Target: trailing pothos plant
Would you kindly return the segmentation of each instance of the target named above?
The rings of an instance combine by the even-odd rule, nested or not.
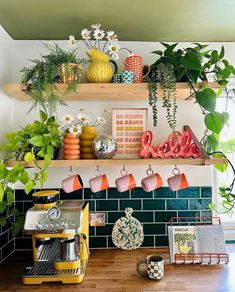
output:
[[[61,141],[57,123],[56,122],[54,117],[48,117],[45,112],[41,111],[40,114],[40,120],[37,120],[21,128],[18,132],[6,134],[7,143],[1,146],[0,150],[5,152],[5,158],[0,163],[0,226],[6,225],[8,220],[12,225],[11,230],[13,235],[16,235],[23,226],[24,217],[20,215],[18,210],[12,207],[14,200],[14,183],[21,182],[25,187],[25,193],[29,194],[38,183],[42,189],[44,183],[47,179],[47,169],[51,161],[59,150],[61,145]],[[36,171],[30,174],[26,171],[24,164],[34,162],[36,166]],[[20,160],[22,161],[17,163],[11,168],[7,167],[7,162],[12,159]]]
[[[189,47],[182,49],[176,49],[178,43],[171,44],[162,43],[165,49],[151,52],[160,56],[156,62],[151,65],[149,77],[149,102],[153,109],[153,125],[157,126],[157,106],[156,106],[158,91],[158,83],[162,86],[163,92],[163,105],[167,110],[167,120],[172,130],[175,131],[176,125],[176,109],[177,109],[175,96],[176,92],[175,82],[187,82],[191,88],[197,102],[201,109],[204,116],[204,121],[206,128],[201,141],[208,153],[217,151],[219,143],[219,135],[225,124],[228,122],[229,116],[227,112],[228,101],[232,98],[233,90],[228,90],[227,86],[229,77],[235,74],[235,68],[224,58],[225,52],[223,45],[219,51],[208,49],[208,45],[203,45],[196,42],[193,47]],[[216,111],[216,100],[223,91],[227,98],[226,106],[223,113]],[[207,82],[212,80],[215,81],[221,87],[216,91],[207,86]],[[195,83],[203,81],[202,87],[198,89]]]

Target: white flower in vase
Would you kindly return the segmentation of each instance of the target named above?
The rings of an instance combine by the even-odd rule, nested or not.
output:
[[[69,45],[73,46],[77,43],[76,42],[74,35],[69,35],[69,42],[68,40]]]
[[[100,30],[99,28],[94,30],[93,36],[95,39],[96,40],[101,40],[105,37],[105,33],[104,30]]]
[[[66,130],[66,126],[62,124],[62,125],[59,126],[58,129],[59,134],[62,135],[64,134]]]
[[[68,130],[70,131],[68,132],[75,136],[79,136],[80,135],[82,131],[82,127],[79,125],[74,126],[76,125],[72,125]]]
[[[116,43],[111,43],[108,47],[109,52],[112,54],[117,54],[121,47]]]
[[[65,125],[70,125],[74,120],[74,116],[70,114],[65,114],[62,118],[62,123],[67,124]]]
[[[113,42],[118,41],[118,38],[117,33],[116,35],[114,31],[108,31],[107,34],[106,38],[111,42]]]
[[[89,126],[91,121],[91,120],[90,116],[85,113],[81,111],[80,112],[77,117],[78,121],[84,126]]]
[[[98,116],[97,121],[98,119],[99,124],[106,124],[106,119],[102,116]]]
[[[97,23],[99,24],[93,24],[92,23],[91,28],[95,30],[100,28],[101,26],[101,24]]]
[[[85,28],[85,30],[84,28],[81,32],[82,39],[86,40],[86,41],[91,39],[91,31]]]

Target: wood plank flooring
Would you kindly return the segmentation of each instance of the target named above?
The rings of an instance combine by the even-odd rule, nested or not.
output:
[[[62,291],[73,292],[77,291],[88,292],[92,291],[99,292],[141,292],[164,291],[217,292],[235,292],[235,245],[228,245],[228,251],[230,255],[230,263],[227,265],[215,265],[211,266],[203,265],[171,265],[168,261],[168,251],[165,249],[140,249],[131,251],[113,250],[92,250],[85,279],[82,284],[73,284],[63,285],[59,283],[45,283],[41,285],[23,285],[21,281],[21,276],[25,268],[29,263],[29,255],[22,253],[12,257],[0,265],[0,292],[11,291],[23,291],[27,292],[34,291],[45,291],[54,292],[58,290]],[[151,280],[143,277],[136,272],[136,262],[153,253],[164,255],[165,265],[165,276],[162,280],[158,281]]]

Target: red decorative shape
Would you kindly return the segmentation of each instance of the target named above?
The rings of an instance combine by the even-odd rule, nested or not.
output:
[[[163,158],[161,159],[168,158],[198,158],[202,156],[198,148],[195,144],[192,138],[192,135],[190,131],[178,132],[170,134],[167,141],[161,143],[155,147],[152,144],[153,136],[152,132],[148,130],[143,133],[141,137],[141,144],[140,157],[145,159],[150,158]]]

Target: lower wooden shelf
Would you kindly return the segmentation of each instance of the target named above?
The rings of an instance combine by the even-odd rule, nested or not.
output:
[[[108,159],[100,160],[102,159],[82,160],[53,160],[49,166],[50,167],[68,167],[72,166],[73,167],[104,166],[121,166],[126,165],[124,166],[132,165],[136,166],[149,165],[200,165],[198,166],[209,165],[222,164],[226,163],[226,159],[217,159],[213,158],[209,159],[200,158],[192,159],[194,158],[184,159],[177,159]],[[18,162],[22,163],[24,166],[30,168],[35,167],[35,163],[26,163],[23,161],[18,161],[10,160],[7,164],[8,167],[12,167]],[[37,161],[37,165],[40,167],[43,163],[43,161]]]

